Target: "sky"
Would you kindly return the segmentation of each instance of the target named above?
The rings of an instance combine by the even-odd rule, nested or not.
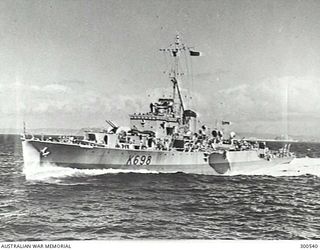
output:
[[[213,126],[217,120],[229,120],[236,131],[246,132],[320,136],[320,0],[262,0],[250,1],[226,0],[220,1],[210,0],[134,0],[76,1],[68,0],[42,1],[26,0],[12,1],[2,0],[0,4],[0,128],[21,128],[24,120],[29,128],[74,128],[106,126],[105,120],[109,119],[119,124],[128,125],[128,113],[148,111],[150,101],[163,93],[163,89],[171,89],[171,84],[164,72],[166,68],[164,57],[158,49],[168,47],[178,32],[184,42],[202,52],[204,56],[193,58],[181,87],[193,97],[188,101],[189,107],[197,111],[202,121]],[[188,75],[192,70],[193,76]]]

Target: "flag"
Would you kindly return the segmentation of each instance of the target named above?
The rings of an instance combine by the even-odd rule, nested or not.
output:
[[[222,121],[222,125],[231,125],[231,122],[229,121]]]
[[[190,56],[201,56],[201,52],[200,52],[189,50],[190,54]]]

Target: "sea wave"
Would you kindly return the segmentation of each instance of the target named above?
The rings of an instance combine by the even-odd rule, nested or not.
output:
[[[264,175],[276,177],[285,176],[293,176],[310,175],[314,175],[320,177],[320,158],[313,158],[306,157],[302,158],[297,158],[293,159],[290,163],[286,164],[279,164],[274,166],[270,166],[260,167],[254,170],[250,169],[250,170],[245,169],[230,173],[228,174],[232,176],[237,175]]]
[[[59,179],[75,177],[95,176],[107,174],[131,173],[150,174],[157,174],[157,171],[152,171],[145,169],[134,170],[116,169],[111,168],[105,169],[80,169],[61,167],[51,163],[42,163],[41,165],[37,163],[28,163],[24,165],[23,172],[25,176],[27,181],[40,181],[59,182]]]
[[[312,148],[310,156],[320,157],[320,145],[299,143],[296,148],[300,155],[289,164],[256,169],[252,171],[243,172],[236,176],[223,176],[197,175],[180,173],[172,174],[153,174],[154,172],[139,170],[137,174],[129,174],[128,170],[104,169],[99,170],[63,168],[55,165],[23,164],[20,137],[12,138],[2,143],[0,135],[0,214],[1,218],[0,239],[10,241],[51,240],[99,240],[122,239],[213,239],[224,240],[228,239],[283,240],[319,239],[319,200],[320,180],[319,176],[320,158],[303,158],[307,149]]]

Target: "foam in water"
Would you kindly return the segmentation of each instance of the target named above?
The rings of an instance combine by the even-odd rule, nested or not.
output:
[[[37,181],[41,181],[56,180],[53,182],[59,182],[59,179],[65,178],[76,177],[94,176],[106,174],[129,173],[159,173],[155,171],[150,171],[145,169],[135,170],[129,170],[111,169],[113,168],[107,169],[77,169],[61,167],[57,166],[53,164],[47,163],[41,165],[37,163],[28,163],[23,165],[25,166],[23,171],[25,175],[27,180]]]
[[[307,157],[303,158],[297,158],[288,164],[279,164],[274,166],[270,166],[260,167],[254,170],[249,170],[249,171],[244,168],[244,169],[239,171],[230,173],[230,175],[263,175],[276,176],[274,177],[281,176],[297,176],[310,174],[311,175],[315,175],[320,177],[320,158],[310,158]]]

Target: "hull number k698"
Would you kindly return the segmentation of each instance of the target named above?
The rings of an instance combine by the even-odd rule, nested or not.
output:
[[[150,156],[142,155],[130,155],[127,161],[126,165],[150,165],[152,157],[152,156],[148,155]]]

